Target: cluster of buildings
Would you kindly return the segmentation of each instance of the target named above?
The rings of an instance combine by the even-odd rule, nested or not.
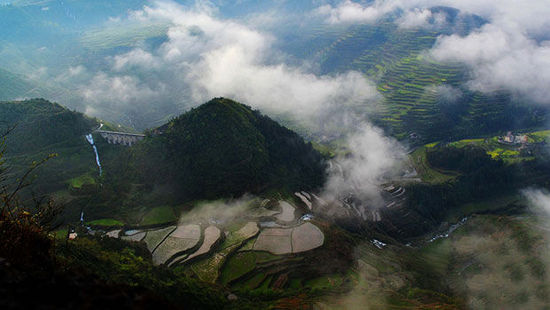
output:
[[[499,143],[515,145],[520,144],[526,144],[528,143],[528,139],[527,135],[515,135],[510,131],[508,131],[506,136],[500,137],[499,137],[498,141]]]

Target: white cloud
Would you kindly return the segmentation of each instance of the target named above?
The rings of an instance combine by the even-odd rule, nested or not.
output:
[[[431,52],[436,59],[444,61],[459,61],[465,63],[472,69],[473,79],[470,83],[471,88],[483,91],[490,91],[503,88],[520,94],[541,103],[550,103],[550,57],[550,41],[538,42],[525,35],[525,29],[517,28],[499,27],[499,25],[487,24],[479,30],[464,37],[456,35],[441,37],[436,44]]]
[[[377,0],[369,5],[365,5],[349,0],[345,0],[335,6],[328,4],[320,7],[316,9],[316,13],[323,16],[326,16],[326,22],[331,24],[354,23],[373,23],[386,14],[396,9],[399,5],[399,3],[395,1],[389,1]]]
[[[68,72],[70,77],[78,76],[82,74],[86,71],[86,68],[82,65],[78,65],[73,67],[74,66],[69,67],[69,68]]]
[[[157,98],[161,96],[166,87],[162,83],[158,83],[154,88],[144,83],[134,76],[126,75],[119,75],[113,76],[103,72],[100,72],[87,82],[86,86],[80,89],[80,94],[86,105],[85,111],[87,114],[107,118],[114,113],[127,115],[146,112],[142,110],[148,103],[155,102]]]
[[[157,68],[161,65],[158,61],[151,53],[147,52],[140,48],[131,51],[125,54],[115,56],[114,58],[113,71],[119,71],[134,66],[139,66],[150,69]]]
[[[195,100],[200,102],[215,96],[224,96],[236,99],[259,108],[265,112],[278,113],[289,113],[300,118],[304,122],[315,121],[318,116],[337,104],[343,110],[346,105],[353,105],[373,98],[376,94],[374,87],[360,74],[356,72],[350,72],[336,76],[318,76],[304,72],[301,68],[290,67],[283,64],[273,65],[263,65],[255,61],[256,55],[250,53],[238,46],[232,46],[208,52],[200,63],[195,65],[187,78],[191,84]]]
[[[159,109],[159,100],[174,105],[195,106],[215,97],[223,96],[235,99],[269,114],[282,114],[293,117],[310,130],[333,134],[350,133],[349,143],[352,157],[337,159],[346,175],[333,175],[327,185],[327,191],[345,190],[364,193],[365,197],[375,197],[380,178],[395,166],[397,143],[384,137],[382,131],[370,125],[361,126],[356,125],[365,121],[364,115],[358,116],[350,112],[357,106],[365,107],[365,103],[376,101],[379,96],[373,84],[360,73],[351,71],[337,75],[318,76],[308,71],[307,66],[286,65],[284,55],[274,50],[274,39],[270,34],[266,34],[234,21],[215,18],[209,10],[188,9],[171,2],[159,2],[131,15],[133,21],[149,22],[153,20],[166,20],[171,25],[167,33],[167,41],[155,49],[137,48],[129,52],[109,58],[110,69],[98,73],[83,88],[81,93],[90,113]]]
[[[325,189],[325,196],[330,199],[342,194],[346,195],[351,193],[364,201],[369,201],[373,207],[381,204],[382,200],[380,196],[379,186],[389,179],[391,173],[397,172],[399,167],[406,155],[403,148],[396,140],[384,136],[383,132],[379,129],[368,124],[363,124],[359,130],[349,136],[346,143],[349,149],[349,153],[333,160],[332,168]]]
[[[546,191],[539,189],[528,189],[522,191],[523,194],[527,199],[532,209],[536,213],[541,214],[545,216],[550,216],[550,194]]]
[[[550,104],[550,36],[550,0],[525,1],[507,0],[463,0],[459,1],[443,0],[415,0],[405,1],[399,0],[375,1],[365,4],[345,0],[334,6],[326,5],[317,9],[317,13],[324,15],[328,23],[372,23],[389,13],[402,12],[401,17],[396,19],[396,23],[405,28],[426,26],[429,22],[443,22],[442,16],[436,16],[428,8],[436,6],[447,6],[456,8],[465,13],[475,14],[484,17],[489,23],[466,36],[454,35],[440,37],[430,53],[439,61],[459,61],[468,65],[472,73],[472,80],[469,84],[472,89],[490,92],[496,89],[506,89],[540,103]]]
[[[204,102],[214,97],[222,96],[232,98],[269,113],[285,113],[313,126],[319,119],[336,106],[343,113],[345,107],[376,99],[378,95],[374,86],[358,72],[349,72],[334,76],[318,76],[309,72],[306,67],[286,65],[283,56],[273,48],[274,38],[269,34],[260,32],[238,22],[212,17],[212,10],[199,8],[188,9],[172,2],[157,2],[153,5],[131,14],[131,21],[148,22],[162,20],[169,22],[166,42],[156,49],[137,48],[131,51],[111,58],[111,70],[98,73],[91,83],[83,88],[84,99],[91,105],[106,105],[115,98],[121,109],[125,103],[139,106],[158,105],[159,101],[173,100],[179,96],[179,100],[171,102],[172,106],[186,104],[181,110]]]
[[[433,15],[429,9],[423,9],[415,8],[408,11],[403,15],[396,21],[399,27],[404,28],[409,28],[424,27],[428,26]]]

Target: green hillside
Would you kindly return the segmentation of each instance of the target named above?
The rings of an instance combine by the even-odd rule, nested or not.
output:
[[[39,173],[40,177],[36,179],[35,187],[42,188],[41,192],[49,192],[67,188],[71,179],[87,173],[95,175],[97,171],[93,150],[83,136],[91,132],[97,125],[96,121],[87,117],[80,113],[72,111],[58,104],[41,99],[32,99],[23,101],[10,101],[0,102],[0,125],[3,130],[13,129],[6,137],[6,149],[7,161],[11,165],[14,174],[27,168],[34,162],[42,160],[54,153],[58,155],[40,168]]]
[[[15,126],[14,130],[8,137],[7,145],[10,154],[29,153],[37,152],[43,148],[52,145],[62,142],[67,143],[73,143],[77,139],[80,141],[85,133],[89,133],[96,125],[96,121],[86,117],[82,114],[70,110],[55,103],[52,103],[42,99],[33,99],[24,101],[0,102],[0,124],[6,128]]]
[[[65,219],[75,219],[84,205],[90,219],[106,217],[141,222],[144,215],[153,208],[163,205],[174,206],[191,200],[238,196],[247,193],[263,193],[273,191],[290,193],[297,190],[319,188],[325,181],[325,171],[322,157],[309,143],[305,143],[300,136],[258,112],[231,100],[218,98],[188,112],[150,133],[145,140],[132,147],[108,144],[99,134],[93,134],[103,168],[103,175],[99,176],[93,149],[84,137],[98,127],[98,121],[43,99],[35,99],[23,101],[0,102],[0,121],[6,129],[15,126],[6,139],[7,159],[14,175],[52,154],[56,155],[37,170],[32,190],[40,194],[49,193],[65,203]],[[104,128],[111,129],[119,127],[107,124]]]
[[[450,33],[459,28],[463,34],[483,22],[479,18],[473,17],[460,19],[455,17],[456,21],[440,29],[425,29],[421,28],[401,29],[390,19],[375,25],[358,25],[340,29],[336,36],[333,31],[318,30],[314,36],[306,38],[311,44],[310,56],[319,60],[321,72],[327,74],[352,70],[363,72],[368,77],[376,82],[378,90],[384,98],[380,108],[374,117],[374,122],[400,140],[407,139],[411,133],[415,133],[412,143],[418,144],[442,139],[453,140],[475,135],[491,134],[502,130],[539,127],[546,122],[547,109],[532,106],[514,100],[511,94],[501,91],[486,94],[469,90],[466,84],[469,78],[469,73],[463,65],[455,63],[438,63],[425,54],[435,43],[439,35]],[[455,97],[450,101],[446,93],[453,90]]]
[[[176,118],[159,129],[163,134],[150,136],[134,153],[137,159],[135,163],[149,180],[161,175],[164,180],[169,179],[176,183],[180,193],[187,197],[216,198],[222,196],[238,196],[247,192],[260,192],[270,189],[287,190],[291,191],[300,188],[313,188],[321,186],[324,181],[324,168],[320,154],[302,140],[298,135],[258,112],[231,100],[222,98],[216,98]]]

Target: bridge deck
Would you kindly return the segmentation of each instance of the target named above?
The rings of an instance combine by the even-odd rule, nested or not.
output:
[[[145,135],[143,134],[139,134],[123,132],[108,131],[102,130],[97,130],[94,132],[100,133],[116,135],[137,136],[135,137],[145,137]]]

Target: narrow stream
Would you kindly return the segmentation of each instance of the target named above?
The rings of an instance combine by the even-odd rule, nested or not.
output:
[[[102,174],[102,169],[100,161],[99,156],[96,145],[95,146],[94,140],[92,134],[89,134],[85,136],[88,142],[92,145],[95,155],[96,159],[96,163],[99,169],[99,176],[103,175]]]
[[[451,225],[447,231],[443,233],[435,235],[434,237],[427,241],[430,243],[442,238],[448,238],[450,234],[454,232],[455,230],[463,225],[467,222],[468,218],[469,217],[465,217],[455,224]]]

